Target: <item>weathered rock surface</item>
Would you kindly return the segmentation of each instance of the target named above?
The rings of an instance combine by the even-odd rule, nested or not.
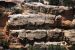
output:
[[[72,42],[72,44],[75,44],[75,29],[71,29],[73,30],[64,30],[63,33],[64,31],[64,36],[68,38],[68,40]]]
[[[55,37],[54,39],[62,36],[63,37],[64,36],[61,29],[52,29],[50,30],[12,30],[10,31],[11,35],[16,33],[17,32],[18,33],[18,37],[21,38],[26,38],[30,40],[34,40],[34,38],[37,39],[47,38],[45,39]],[[12,32],[13,32],[13,33],[12,34]]]
[[[12,25],[16,25],[14,26],[21,25],[31,24],[34,25],[41,25],[45,23],[46,25],[46,23],[50,24],[54,24],[55,15],[44,15],[46,14],[42,15],[36,14],[22,15],[18,14],[19,15],[11,15],[9,16],[10,18],[9,22],[11,22],[8,24]]]
[[[34,41],[37,41],[35,39],[39,39],[39,40],[42,40],[42,38],[45,38],[45,40],[49,41],[50,40],[50,41],[63,41],[65,39],[65,40],[70,40],[68,42],[72,42],[73,45],[75,41],[74,39],[75,38],[75,32],[73,28],[72,30],[51,29],[51,30],[12,30],[10,32],[12,36],[12,34],[15,34],[17,32],[18,33],[18,38],[22,39],[27,38],[28,40],[34,40]],[[64,38],[64,37],[66,37]],[[55,39],[53,40],[53,39]],[[66,39],[65,38],[66,38]]]
[[[10,35],[15,35],[15,34],[19,36],[15,37],[19,39],[19,40],[23,45],[30,44],[34,46],[39,45],[37,46],[43,47],[47,47],[47,45],[52,45],[50,44],[57,45],[59,44],[62,45],[65,43],[63,42],[63,44],[59,43],[62,41],[64,41],[68,43],[71,42],[73,42],[69,44],[74,44],[75,40],[74,41],[75,36],[74,38],[75,34],[74,36],[75,31],[74,33],[75,28],[74,30],[75,26],[75,19],[73,18],[69,19],[71,18],[65,17],[70,15],[64,15],[63,16],[65,10],[67,10],[68,12],[69,8],[70,7],[60,6],[46,5],[39,3],[25,3],[25,5],[18,5],[21,7],[16,7],[12,9],[15,9],[13,13],[12,14],[14,15],[11,15],[7,16],[11,19],[8,20],[8,27]],[[24,14],[20,13],[21,14],[17,13],[15,15],[15,12],[19,12],[15,10],[20,10],[20,9],[22,6],[25,6],[25,8],[23,7],[23,10],[27,12],[24,12],[22,13]],[[62,12],[63,14],[61,14]],[[27,11],[26,10],[27,8]],[[66,29],[67,28],[69,29]],[[53,43],[54,42],[56,43]]]
[[[10,18],[8,21],[9,24],[8,25],[9,28],[11,29],[15,28],[14,27],[18,29],[19,29],[19,27],[22,29],[33,29],[46,28],[48,29],[53,28],[57,28],[55,27],[60,28],[65,28],[63,29],[68,28],[75,28],[75,26],[74,19],[70,20],[65,19],[64,21],[61,15],[55,16],[57,15],[51,15],[45,14],[47,15],[43,14],[42,15],[40,14],[30,14],[24,15],[18,14],[16,15],[11,15],[9,16]],[[12,27],[13,27],[14,28],[12,28]]]
[[[8,20],[8,27],[11,29],[13,29],[15,27],[15,28],[19,28],[19,27],[23,29],[25,28],[26,29],[35,29],[38,28],[36,29],[41,28],[48,28],[52,26],[53,27],[55,27],[56,23],[55,25],[55,15],[48,15],[42,14],[44,15],[37,14],[33,14],[23,15],[20,14],[16,15],[12,15],[8,16],[11,18]],[[12,28],[12,27],[13,27],[13,28]]]
[[[31,2],[33,3],[25,3],[25,5],[26,7],[36,11],[39,12],[46,13],[50,13],[55,14],[55,12],[61,13],[61,12],[65,10],[69,10],[69,7],[62,6],[58,6],[48,5],[41,4],[43,3]]]

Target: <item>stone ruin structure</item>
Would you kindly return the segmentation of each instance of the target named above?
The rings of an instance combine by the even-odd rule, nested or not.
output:
[[[10,8],[8,7],[4,8],[7,10],[4,12],[8,12],[9,16],[8,14],[8,18],[9,18],[6,25],[6,32],[7,30],[6,34],[8,35],[8,39],[6,39],[10,42],[9,47],[10,48],[24,48],[28,50],[32,50],[31,49],[27,48],[31,46],[43,48],[46,50],[47,50],[48,46],[51,45],[58,45],[62,46],[66,48],[66,50],[70,47],[75,44],[75,20],[72,12],[73,12],[71,7],[63,6],[62,6],[46,5],[41,3],[33,2],[29,3],[23,3],[12,7]],[[7,8],[8,8],[10,9],[8,10]]]

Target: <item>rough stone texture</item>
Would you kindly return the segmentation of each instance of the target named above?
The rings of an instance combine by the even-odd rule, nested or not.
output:
[[[75,32],[74,29],[73,30],[50,29],[50,30],[12,30],[10,32],[12,36],[12,34],[15,34],[17,32],[18,33],[18,38],[22,39],[27,38],[28,40],[35,40],[36,39],[42,40],[42,38],[45,38],[45,40],[49,41],[50,40],[50,41],[63,41],[64,37],[68,38],[69,40],[68,42],[70,41],[70,42],[72,42],[73,45],[75,41],[74,39],[75,37],[74,37],[75,36]],[[65,39],[66,41],[67,39]],[[51,40],[50,39],[51,39]],[[54,39],[54,40],[53,40]]]
[[[74,22],[75,24],[75,19],[70,17],[69,19],[68,15],[69,17],[68,13],[71,13],[67,11],[69,11],[69,8],[64,6],[60,6],[46,5],[39,3],[24,3],[26,4],[22,6],[25,6],[26,9],[23,9],[27,12],[22,12],[25,14],[17,14],[13,15],[15,14],[7,16],[11,19],[8,20],[8,26],[10,35],[16,34],[16,33],[18,34],[17,38],[19,39],[20,43],[24,44],[22,45],[27,45],[27,44],[35,46],[37,45],[39,47],[44,47],[44,48],[48,46],[46,45],[52,45],[50,44],[56,45],[54,44],[58,45],[62,45],[66,42],[65,46],[66,45],[70,42],[70,44],[74,44],[75,42],[74,37],[75,39],[75,37],[73,36],[75,36],[74,33],[75,33],[74,29],[75,31],[75,26]],[[62,44],[58,42],[63,42],[61,41],[66,41],[62,43]],[[67,15],[63,15],[64,13]],[[51,43],[54,42],[56,43]],[[62,12],[63,14],[61,14]],[[65,12],[66,10],[66,13]]]
[[[24,28],[27,28],[29,29],[32,28],[33,29],[33,28],[37,28],[37,29],[42,27],[42,28],[50,28],[50,27],[56,27],[59,28],[60,27],[60,28],[64,28],[65,29],[65,28],[74,28],[75,27],[75,24],[74,24],[74,19],[71,20],[68,20],[68,19],[63,19],[61,15],[56,16],[56,15],[49,15],[47,14],[47,15],[43,14],[41,15],[41,14],[27,14],[27,15],[21,15],[21,14],[17,14],[17,15],[10,15],[9,17],[11,18],[8,20],[8,24],[10,24],[8,26],[11,29],[13,27],[14,28],[15,27],[15,28],[19,28],[19,27],[21,28],[24,29]],[[25,26],[26,26],[26,27]],[[44,26],[44,27],[43,27]],[[23,28],[22,28],[23,27]]]
[[[69,40],[73,43],[71,44],[75,44],[75,29],[71,29],[73,30],[65,30],[63,31],[64,33],[64,37],[65,35],[68,39],[69,37]]]
[[[12,31],[14,35],[17,31],[18,35],[18,38],[26,38],[30,40],[34,40],[34,37],[36,39],[40,39],[45,38],[46,41],[48,38],[53,38],[54,36],[54,39],[58,37],[63,37],[64,36],[61,29],[54,29],[50,30],[17,30],[19,31],[15,30],[13,31],[12,29],[10,32],[12,35]]]
[[[61,6],[57,6],[49,5],[45,5],[41,3],[31,2],[33,3],[25,3],[26,7],[39,12],[45,13],[49,13],[52,14],[50,13],[55,14],[56,12],[60,13],[65,10],[68,10],[69,8],[70,7]]]
[[[51,24],[53,25],[54,23],[55,15],[47,15],[43,14],[45,15],[33,14],[25,15],[21,15],[17,14],[19,15],[12,15],[8,17],[11,17],[9,21],[10,22],[9,25],[16,25],[14,26],[20,25],[24,25],[28,24],[29,26],[29,24],[36,25],[48,24],[46,23]],[[13,17],[12,18],[12,16],[13,16]]]

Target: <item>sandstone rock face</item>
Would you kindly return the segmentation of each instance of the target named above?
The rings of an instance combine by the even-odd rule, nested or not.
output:
[[[20,41],[21,44],[22,42],[22,45],[27,45],[24,47],[28,47],[29,45],[33,45],[35,47],[45,48],[47,47],[48,49],[48,45],[62,45],[62,46],[66,45],[70,43],[70,44],[74,44],[75,40],[74,39],[75,33],[74,29],[75,31],[74,27],[75,29],[75,19],[73,18],[69,19],[71,18],[65,17],[70,15],[67,15],[67,12],[66,13],[66,15],[63,15],[65,12],[66,11],[70,10],[69,9],[69,7],[61,6],[46,5],[45,5],[41,3],[36,3],[30,2],[32,3],[25,3],[25,5],[18,5],[21,7],[16,7],[15,9],[23,7],[22,9],[24,10],[21,15],[21,12],[20,14],[18,13],[19,14],[11,13],[13,14],[8,16],[9,18],[7,28],[8,28],[10,37],[17,37],[13,39],[17,39],[16,38]],[[16,12],[16,10],[13,11]],[[18,36],[15,36],[16,35]]]
[[[19,32],[19,29],[18,32],[19,33],[18,37],[21,38],[26,38],[30,40],[34,40],[34,37],[36,39],[40,39],[46,37],[46,32],[47,34],[46,30],[28,30],[22,31],[22,33]],[[11,33],[13,30],[10,32]],[[15,31],[16,31],[16,30],[15,29]]]
[[[55,15],[44,15],[44,16],[43,15],[39,15],[40,14],[20,15],[19,13],[18,15],[12,15],[8,17],[11,17],[9,21],[10,21],[9,25],[16,25],[17,26],[17,25],[26,25],[27,24],[29,25],[29,24],[32,24],[32,25],[41,25],[44,24],[44,23],[47,24],[48,23],[48,24],[54,24]],[[12,16],[13,16],[13,19]],[[14,17],[15,16],[15,17]]]
[[[71,30],[65,30],[63,31],[65,36],[68,37],[71,42],[73,42],[74,45],[75,39],[74,41],[75,35],[75,30],[73,29]]]
[[[10,32],[12,36],[12,31],[14,35],[15,33],[16,35],[16,31],[18,34],[18,38],[26,38],[30,40],[32,40],[39,39],[39,40],[43,38],[45,38],[46,41],[49,37],[51,39],[52,38],[56,39],[57,38],[63,37],[64,36],[61,29],[53,29],[51,30],[13,30],[15,31],[11,30]]]
[[[75,24],[74,24],[74,19],[72,21],[71,20],[68,20],[67,19],[63,20],[61,15],[55,16],[55,15],[45,15],[45,14],[41,15],[40,14],[27,14],[27,15],[21,15],[21,14],[17,14],[17,15],[10,15],[9,17],[11,18],[8,20],[9,25],[8,26],[10,29],[12,27],[18,28],[19,27],[23,29],[24,28],[30,29],[30,26],[33,29],[33,28],[37,28],[37,29],[42,27],[42,28],[50,28],[50,27],[62,27],[63,28],[65,27],[65,28],[74,28],[75,26],[74,26]],[[25,26],[27,26],[25,27]],[[22,28],[22,27],[24,27]],[[43,26],[44,26],[44,27]]]
[[[70,7],[61,6],[57,6],[49,5],[45,5],[41,3],[31,2],[33,3],[25,3],[26,7],[39,12],[45,13],[49,13],[52,14],[50,13],[55,14],[57,12],[58,13],[62,12],[62,11],[70,9],[68,8]]]
[[[69,40],[73,42],[74,42],[74,40],[72,41],[72,38],[73,40],[75,35],[73,35],[71,37],[72,31],[73,33],[74,34],[74,30],[69,29],[71,30],[66,30],[65,31],[64,26],[66,27],[70,27],[68,28],[72,27],[71,28],[75,26],[73,26],[74,24],[74,20],[70,21],[71,20],[62,20],[62,17],[60,15],[55,17],[55,15],[47,15],[33,14],[23,15],[19,14],[17,15],[11,15],[9,16],[10,18],[8,22],[10,24],[8,26],[11,31],[10,32],[11,34],[13,32],[15,34],[14,32],[18,32],[18,37],[20,39],[25,39],[25,38],[31,41],[35,41],[40,40],[41,42],[42,38],[44,42],[44,40],[49,41],[64,41],[64,37],[66,37],[66,40],[68,37]],[[16,31],[12,31],[13,30],[12,27],[15,28],[20,29],[25,29],[21,31],[18,30],[18,31],[15,29],[14,30]],[[53,28],[54,29],[50,28],[54,26],[56,29]],[[62,28],[63,26],[63,29],[57,29],[58,28]],[[59,26],[61,27],[56,27]]]

